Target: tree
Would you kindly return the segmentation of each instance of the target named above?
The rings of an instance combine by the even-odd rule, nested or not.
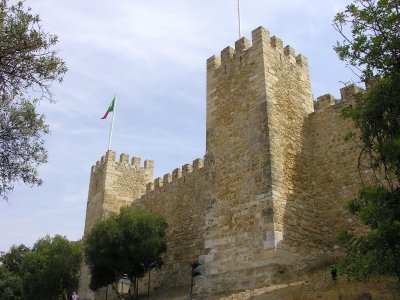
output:
[[[85,239],[84,246],[85,262],[89,267],[91,274],[90,288],[93,290],[106,286],[115,282],[124,274],[128,274],[129,278],[138,278],[143,276],[147,270],[154,266],[154,262],[162,263],[161,254],[166,251],[165,231],[167,227],[166,221],[160,216],[152,212],[141,209],[135,209],[126,207],[121,209],[119,215],[112,215],[96,223]]]
[[[21,244],[20,246],[12,246],[7,253],[3,253],[0,257],[0,300],[40,299],[57,300],[61,297],[65,298],[68,292],[70,295],[78,286],[80,264],[82,260],[82,242],[70,242],[64,237],[57,235],[52,238],[48,236],[37,241],[31,249]]]
[[[22,282],[20,276],[11,272],[4,266],[0,266],[0,300],[22,300],[24,299],[22,293]]]
[[[43,114],[39,114],[36,109],[40,100],[46,100],[53,101],[52,93],[50,88],[53,81],[61,82],[67,70],[65,63],[57,56],[57,51],[51,49],[57,42],[57,36],[45,33],[40,24],[39,16],[31,14],[30,8],[25,9],[22,2],[9,6],[6,0],[0,0],[0,197],[6,200],[9,192],[13,190],[15,182],[20,181],[30,185],[40,185],[42,182],[38,175],[37,168],[40,164],[47,162],[47,152],[44,146],[43,136],[49,133],[48,127],[45,123],[45,118]]]
[[[347,206],[348,211],[354,215],[371,229],[366,235],[356,236],[350,234],[345,230],[340,231],[338,237],[339,244],[343,246],[346,252],[345,256],[341,260],[339,266],[340,271],[358,280],[365,280],[372,275],[388,275],[397,276],[400,280],[400,190],[398,189],[391,191],[380,185],[373,185],[373,186],[362,188],[357,199],[350,200]]]
[[[25,256],[30,250],[29,248],[22,244],[18,246],[14,245],[13,245],[8,252],[3,254],[0,258],[0,263],[9,271],[14,274],[19,274],[21,270],[22,262]]]
[[[3,253],[0,257],[0,300],[23,300],[22,289],[21,269],[23,260],[25,256],[30,250],[29,248],[22,244],[18,246],[13,245],[7,253]]]
[[[396,0],[355,0],[353,4],[348,5],[345,11],[337,14],[334,20],[334,26],[344,38],[343,42],[336,45],[335,49],[341,59],[346,61],[360,72],[360,78],[370,84],[369,89],[356,95],[354,105],[348,107],[343,110],[343,115],[348,118],[352,118],[358,131],[347,136],[359,140],[362,149],[360,155],[359,168],[362,163],[362,158],[368,162],[368,166],[375,172],[375,183],[370,186],[365,186],[361,189],[357,198],[348,202],[347,210],[370,228],[369,232],[363,235],[355,236],[344,230],[339,233],[338,240],[347,252],[339,264],[340,271],[358,279],[365,279],[374,274],[396,275],[400,280],[400,191],[399,187],[400,175],[400,2]],[[351,37],[346,36],[347,25],[351,26]]]
[[[24,257],[21,270],[21,276],[23,288],[23,294],[26,299],[38,300],[41,299],[55,299],[64,298],[78,287],[80,265],[82,258],[82,246],[81,242],[69,242],[66,238],[56,234],[53,238],[47,236],[37,241],[34,245],[31,252],[28,252]]]
[[[361,72],[361,77],[365,80],[377,75],[386,75],[396,73],[400,70],[400,3],[396,0],[355,0],[354,3],[347,6],[345,11],[337,14],[334,19],[333,26],[340,33],[344,40],[342,42],[338,42],[334,49],[339,55],[340,59],[346,61],[352,66]],[[346,34],[348,31],[348,25],[351,25],[351,38]]]

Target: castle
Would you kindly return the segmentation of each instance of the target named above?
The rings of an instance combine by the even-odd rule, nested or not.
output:
[[[317,98],[318,111],[314,111],[307,59],[302,55],[296,55],[295,51],[260,26],[252,32],[252,42],[243,37],[235,43],[235,48],[228,47],[222,50],[220,57],[213,56],[207,60],[207,89],[206,152],[204,157],[153,180],[153,161],[145,160],[142,167],[140,158],[134,157],[129,161],[128,155],[122,154],[117,162],[115,152],[109,151],[92,167],[86,215],[85,234],[89,231],[95,222],[111,213],[118,213],[120,207],[128,205],[145,208],[163,215],[169,224],[167,235],[168,250],[165,256],[165,265],[151,277],[151,291],[166,290],[187,295],[190,283],[189,261],[201,258],[204,262],[204,276],[195,278],[195,290],[198,296],[216,295],[216,293],[263,286],[269,284],[278,272],[283,272],[288,268],[302,268],[307,262],[331,255],[336,251],[335,240],[338,228],[354,228],[354,222],[343,208],[345,201],[356,195],[361,183],[357,162],[359,151],[355,145],[343,139],[345,132],[352,128],[352,121],[341,118],[341,109],[350,103],[358,88],[353,85],[340,89],[342,99],[338,102],[329,94]],[[105,299],[105,289],[93,293],[88,287],[90,276],[87,267],[82,266],[79,292],[81,299]],[[110,288],[108,300],[113,293]]]

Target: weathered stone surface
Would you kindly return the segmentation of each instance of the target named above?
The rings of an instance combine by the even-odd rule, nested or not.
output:
[[[96,221],[101,219],[107,216],[111,213],[118,213],[121,207],[129,205],[144,194],[146,190],[146,184],[152,180],[153,172],[153,161],[145,161],[143,167],[140,167],[140,158],[133,157],[130,165],[129,158],[127,154],[121,154],[119,162],[115,162],[115,151],[107,151],[106,155],[92,167],[90,181],[86,215],[85,230],[85,234],[90,231]],[[80,276],[79,289],[79,294],[81,299],[101,299],[106,296],[104,289],[94,293],[88,288],[90,279],[89,269],[82,263]],[[110,291],[111,298],[115,292]]]
[[[166,263],[161,270],[152,272],[151,291],[157,288],[157,292],[179,290],[183,295],[188,292],[190,283],[189,261],[200,258],[203,262],[204,276],[195,278],[195,291],[199,296],[267,285],[279,271],[286,268],[297,267],[318,257],[338,250],[333,241],[339,228],[359,228],[343,210],[344,201],[356,195],[362,179],[370,178],[367,169],[360,178],[357,166],[359,151],[354,144],[344,141],[343,135],[353,127],[351,121],[342,119],[340,111],[346,105],[351,105],[353,94],[358,91],[354,85],[341,89],[342,100],[338,105],[330,95],[318,97],[319,110],[314,112],[307,59],[301,54],[296,56],[293,48],[285,45],[279,38],[270,36],[268,31],[261,27],[252,32],[252,42],[243,38],[235,43],[235,49],[228,47],[221,51],[221,57],[213,56],[207,60],[207,97],[206,152],[204,160],[198,159],[152,181],[153,161],[145,161],[144,167],[140,167],[140,158],[133,157],[130,165],[128,155],[122,154],[119,163],[115,163],[115,152],[109,151],[92,169],[85,229],[87,233],[95,222],[124,205],[146,208],[164,215],[169,225],[167,236],[168,250],[164,258]],[[93,294],[88,290],[89,271],[83,265],[80,283],[80,299],[104,299],[105,290]],[[147,277],[140,280],[139,289],[147,292]]]

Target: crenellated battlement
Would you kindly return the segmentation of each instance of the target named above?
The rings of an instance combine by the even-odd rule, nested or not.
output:
[[[121,166],[128,167],[132,169],[137,171],[141,170],[148,171],[152,171],[154,167],[154,160],[144,160],[143,166],[141,166],[141,158],[133,156],[129,162],[129,155],[125,153],[122,153],[118,161],[116,159],[116,154],[113,150],[108,150],[106,155],[102,156],[100,160],[96,162],[96,164],[92,166],[92,173],[96,173],[100,169],[104,168],[106,163],[110,163],[116,166]]]
[[[317,97],[317,111],[321,111],[336,104],[340,102],[344,102],[353,101],[354,99],[354,95],[361,91],[362,89],[354,84],[351,84],[340,89],[340,91],[341,99],[335,99],[334,95],[328,94],[327,94]]]
[[[362,89],[354,84],[352,84],[340,89],[341,99],[341,101],[350,101],[354,99],[354,95],[362,90]]]
[[[150,192],[156,190],[158,190],[169,185],[169,184],[173,184],[182,178],[196,172],[204,167],[204,160],[200,158],[198,158],[191,163],[193,164],[186,164],[181,167],[182,168],[177,168],[171,173],[164,174],[163,177],[158,177],[152,182],[146,184],[146,192]]]
[[[318,97],[317,104],[322,113],[315,113],[307,59],[277,37],[272,35],[262,26],[251,32],[251,39],[242,38],[207,60],[206,165],[201,157],[153,180],[154,162],[123,153],[117,158],[115,151],[108,151],[92,168],[88,200],[85,233],[100,219],[117,212],[124,206],[141,207],[163,215],[168,223],[167,236],[168,251],[165,256],[165,266],[154,274],[150,287],[159,289],[160,294],[169,289],[187,291],[191,271],[186,262],[204,258],[204,276],[195,280],[194,293],[213,299],[215,294],[240,289],[268,285],[279,271],[302,265],[302,256],[306,255],[307,263],[314,254],[325,256],[335,250],[336,228],[354,227],[344,211],[339,211],[347,199],[355,196],[361,183],[357,165],[358,154],[353,144],[344,142],[343,133],[352,129],[351,119],[343,120],[340,106],[333,106],[339,101],[351,104],[360,88],[353,84],[340,89],[341,101],[329,94]],[[81,276],[81,287],[89,291],[89,270]],[[90,299],[102,299],[103,290]]]
[[[264,27],[260,27],[252,31],[252,40],[251,42],[244,37],[235,42],[235,48],[228,46],[222,50],[220,56],[212,56],[207,61],[207,71],[218,70],[223,66],[225,73],[229,67],[236,62],[242,63],[242,61],[247,55],[250,56],[256,55],[260,50],[273,52],[282,62],[285,58],[287,62],[301,66],[308,66],[308,62],[305,56],[300,54],[296,56],[295,51],[290,45],[283,46],[283,41],[279,38],[275,36],[270,37],[270,33]]]

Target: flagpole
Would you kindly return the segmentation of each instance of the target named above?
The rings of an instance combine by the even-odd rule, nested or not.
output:
[[[117,96],[116,94],[114,99],[115,99],[114,103],[113,112],[112,120],[110,130],[109,137],[109,141],[108,150],[111,150],[112,133],[113,132],[114,120],[116,109],[117,100]]]
[[[239,36],[239,40],[242,36],[241,35],[241,27],[240,12],[240,0],[237,0],[237,4],[238,16],[238,22]]]

